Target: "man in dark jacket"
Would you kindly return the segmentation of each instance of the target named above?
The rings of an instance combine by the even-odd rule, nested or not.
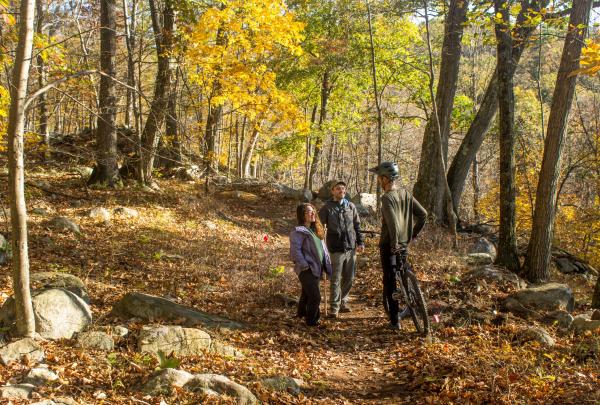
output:
[[[330,310],[329,317],[336,318],[339,312],[351,312],[348,303],[348,296],[353,283],[356,265],[356,252],[364,251],[364,245],[360,231],[360,219],[355,205],[346,199],[346,184],[342,181],[333,182],[332,196],[319,211],[319,217],[322,223],[327,228],[326,237],[326,244],[331,256],[333,272],[330,282]]]
[[[427,216],[427,212],[409,192],[397,186],[395,181],[399,175],[398,165],[394,162],[383,162],[379,165],[369,170],[377,175],[377,180],[384,192],[381,198],[382,223],[380,245],[380,254],[383,271],[383,280],[384,298],[387,302],[389,310],[390,325],[391,329],[399,329],[399,302],[393,299],[393,294],[396,289],[396,282],[395,273],[396,265],[402,265],[396,262],[397,257],[406,257],[398,254],[407,250],[410,242],[414,239],[424,226]]]

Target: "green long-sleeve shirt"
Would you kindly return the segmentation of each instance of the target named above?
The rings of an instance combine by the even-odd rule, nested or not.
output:
[[[382,226],[380,244],[384,245],[388,245],[393,248],[397,246],[406,248],[413,237],[417,235],[423,227],[427,216],[427,212],[413,196],[404,189],[396,189],[388,191],[382,195],[381,199],[382,221]],[[413,216],[416,220],[413,224]]]

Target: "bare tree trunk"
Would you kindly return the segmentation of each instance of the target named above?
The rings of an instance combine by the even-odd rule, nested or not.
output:
[[[458,213],[462,195],[470,167],[475,159],[498,108],[498,72],[495,71],[486,89],[480,106],[448,170],[447,178],[452,194],[454,208]],[[511,75],[514,75],[514,71],[527,44],[528,39],[535,30],[535,26],[525,23],[530,9],[538,11],[548,4],[548,0],[535,1],[521,0],[521,11],[517,17],[513,37],[515,41],[512,53],[513,62]]]
[[[43,138],[43,142],[45,147],[44,156],[45,160],[49,160],[51,156],[50,149],[50,139],[48,127],[47,93],[43,92],[38,98],[39,118],[39,133]],[[37,57],[38,82],[39,88],[43,88],[46,84],[47,78],[47,68],[44,59],[40,53]],[[37,35],[43,35],[43,27],[45,14],[43,8],[43,4],[42,0],[37,0],[36,5],[37,13],[36,30]]]
[[[440,166],[444,166],[447,159],[449,134],[452,108],[457,85],[461,51],[461,42],[468,4],[468,0],[451,0],[448,13],[445,22],[439,77],[436,94],[432,101],[437,108],[429,117],[425,130],[422,148],[417,181],[414,186],[414,195],[433,216],[440,222],[446,222],[451,218],[446,218],[445,185],[446,174],[444,169],[444,177],[440,177]],[[438,157],[438,148],[442,149],[442,161]],[[441,141],[441,145],[436,144],[439,137]],[[424,1],[426,8],[428,1]]]
[[[327,104],[329,96],[333,87],[330,82],[330,70],[324,71],[321,89],[321,102],[318,127],[320,132],[327,115]],[[323,143],[323,134],[319,134],[319,136],[315,139],[314,152],[310,168],[308,185],[308,189],[313,190],[314,178],[319,167],[321,159]]]
[[[532,232],[523,271],[524,276],[531,282],[539,282],[546,281],[549,277],[549,267],[551,256],[551,249],[556,202],[557,182],[560,166],[562,147],[567,126],[567,122],[575,90],[576,76],[572,74],[579,66],[579,60],[584,39],[586,35],[591,8],[592,0],[581,0],[573,3],[569,24],[569,28],[565,41],[552,101],[545,141],[543,158],[536,195],[535,208],[532,225]]]
[[[480,194],[479,175],[479,164],[476,158],[473,161],[472,174],[473,196],[473,210],[475,222],[479,222],[480,218],[479,207]],[[458,211],[457,207],[454,208]]]
[[[497,61],[498,83],[499,118],[500,164],[499,170],[500,174],[500,219],[498,253],[496,260],[497,264],[505,267],[514,272],[518,272],[520,265],[517,252],[516,233],[516,206],[515,165],[514,146],[515,142],[514,129],[514,102],[512,66],[512,53],[513,43],[509,26],[509,11],[505,0],[494,0],[496,14],[502,16],[502,22],[496,22],[495,27],[497,42]]]
[[[337,145],[337,137],[334,135],[332,135],[331,140],[330,149],[329,149],[327,165],[326,173],[325,177],[326,179],[330,179],[332,174],[333,162],[336,149]]]
[[[305,174],[303,190],[308,190],[309,188],[310,176],[311,162],[310,158],[311,156],[311,152],[312,140],[309,132],[306,139],[305,170]],[[313,129],[316,119],[317,107],[316,103],[313,107],[311,117],[311,124],[310,128]]]
[[[241,132],[239,148],[238,167],[238,176],[241,178],[245,177],[244,176],[244,152],[245,134],[247,121],[247,117],[245,115],[244,118],[242,122],[242,128]]]
[[[251,172],[251,164],[254,150],[259,137],[260,132],[259,132],[258,128],[254,128],[246,149],[244,154],[243,163],[243,177],[247,177],[251,176],[255,172]]]
[[[13,269],[12,273],[17,325],[17,333],[21,336],[33,336],[35,332],[35,321],[30,293],[27,224],[27,219],[24,184],[24,156],[23,141],[26,97],[32,53],[32,47],[34,31],[34,19],[35,5],[34,0],[22,0],[20,5],[19,38],[13,65],[11,93],[11,99],[7,132],[9,168],[9,188],[13,261]]]
[[[172,73],[170,61],[173,46],[174,26],[174,12],[172,0],[166,0],[163,13],[163,23],[161,27],[157,10],[156,9],[155,0],[149,0],[152,22],[156,45],[158,62],[157,75],[154,92],[153,100],[143,132],[141,137],[144,150],[142,154],[143,172],[139,178],[144,184],[151,185],[152,181],[152,171],[154,167],[154,161],[167,106],[171,83]]]
[[[129,17],[129,6],[126,0],[122,0],[123,14],[125,33],[125,41],[127,49],[127,84],[131,87],[126,90],[126,115],[125,124],[130,127],[135,127],[136,132],[139,136],[141,129],[141,119],[138,104],[138,95],[131,90],[136,88],[134,55],[135,47],[135,35],[131,32],[134,32],[136,27],[136,11],[137,1],[133,0],[131,19]],[[132,126],[132,118],[134,123]]]
[[[166,124],[165,123],[167,137],[172,138],[172,145],[166,145],[171,151],[169,158],[172,160],[167,162],[167,166],[181,165],[182,161],[182,148],[178,124],[177,108],[178,86],[178,75],[175,73],[173,82],[170,91],[167,109]]]
[[[97,163],[87,184],[104,184],[110,187],[118,185],[120,181],[117,159],[117,142],[116,119],[117,105],[115,83],[112,78],[116,78],[116,73],[114,57],[116,53],[116,5],[115,0],[100,0],[101,46],[100,59],[102,75],[100,79],[99,102],[99,112],[97,127]]]
[[[600,309],[600,276],[598,276],[595,287],[592,300],[592,308]]]

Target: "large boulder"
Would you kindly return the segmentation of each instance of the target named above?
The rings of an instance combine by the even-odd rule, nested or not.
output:
[[[369,211],[369,212],[373,213],[377,211],[377,195],[369,193],[359,193],[350,200],[358,207],[363,207]]]
[[[27,358],[31,361],[38,362],[43,360],[45,355],[41,346],[32,338],[24,338],[0,347],[0,362],[4,365],[6,365],[13,361],[20,362],[23,358]]]
[[[330,180],[323,184],[320,188],[317,195],[318,198],[323,201],[326,201],[332,197],[331,188],[332,190],[333,185],[339,181],[340,180],[334,179],[336,180]],[[347,191],[345,199],[352,200],[351,196]]]
[[[470,254],[477,253],[484,253],[489,255],[492,259],[492,262],[496,257],[496,248],[494,244],[484,237],[481,237],[470,247],[469,252]]]
[[[31,274],[30,278],[32,285],[36,288],[61,288],[70,291],[78,296],[88,303],[89,303],[89,297],[84,283],[79,277],[63,272],[37,272]]]
[[[80,227],[76,223],[69,219],[65,217],[60,216],[54,218],[49,222],[49,226],[60,232],[69,232],[77,234],[81,234]]]
[[[198,356],[209,350],[211,345],[211,338],[209,334],[201,330],[192,328],[184,328],[180,326],[166,326],[144,326],[139,334],[138,349],[142,352],[156,354],[160,351],[167,353],[173,352],[176,356]]]
[[[554,326],[555,325],[563,329],[568,329],[571,325],[574,319],[574,317],[569,313],[563,310],[556,310],[546,314],[541,318],[541,322],[545,323],[545,324]]]
[[[210,395],[226,395],[234,398],[238,404],[243,405],[257,404],[258,402],[255,396],[245,387],[232,381],[228,378],[222,375],[212,374],[200,374],[194,375],[184,371],[172,369],[165,369],[156,373],[142,388],[143,392],[150,395],[169,395],[174,387],[183,388],[190,391],[199,392]]]
[[[4,399],[27,399],[31,397],[31,393],[35,388],[35,386],[28,384],[15,384],[13,385],[9,385],[0,387],[0,397]]]
[[[568,285],[556,283],[550,283],[517,291],[509,295],[505,301],[505,304],[510,301],[514,301],[524,307],[529,309],[546,311],[565,310],[569,312],[573,311],[575,300],[571,289]]]
[[[89,305],[78,296],[67,290],[56,288],[49,289],[37,290],[32,293],[32,300],[36,326],[36,332],[46,339],[70,339],[75,333],[83,331],[92,321],[92,314]],[[13,327],[16,319],[15,314],[15,304],[13,298],[8,298],[0,310],[0,325],[7,327]]]
[[[273,186],[287,198],[297,200],[303,202],[309,202],[313,199],[313,195],[311,190],[305,189],[295,189],[288,186],[279,184],[276,184]]]
[[[38,367],[32,368],[26,376],[23,382],[29,384],[36,386],[42,386],[53,382],[59,379],[58,375],[51,370],[45,365],[41,365]]]
[[[465,282],[472,283],[476,283],[483,279],[488,283],[493,283],[498,285],[505,290],[520,289],[528,287],[526,281],[522,279],[514,273],[502,267],[488,265],[475,268],[465,275],[463,279]]]
[[[203,312],[197,311],[163,298],[146,294],[135,292],[130,292],[117,301],[113,308],[113,313],[125,319],[136,317],[148,321],[160,320],[171,321],[177,321],[184,320],[185,325],[190,326],[195,326],[199,325],[217,328],[217,327],[233,329],[242,328],[241,324],[225,318]]]

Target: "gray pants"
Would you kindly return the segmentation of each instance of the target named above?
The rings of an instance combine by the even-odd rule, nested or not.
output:
[[[330,283],[330,308],[332,313],[337,313],[339,310],[342,303],[347,303],[349,293],[352,286],[355,274],[356,262],[356,257],[355,250],[352,250],[344,252],[335,252],[330,254],[332,263],[333,271]]]

